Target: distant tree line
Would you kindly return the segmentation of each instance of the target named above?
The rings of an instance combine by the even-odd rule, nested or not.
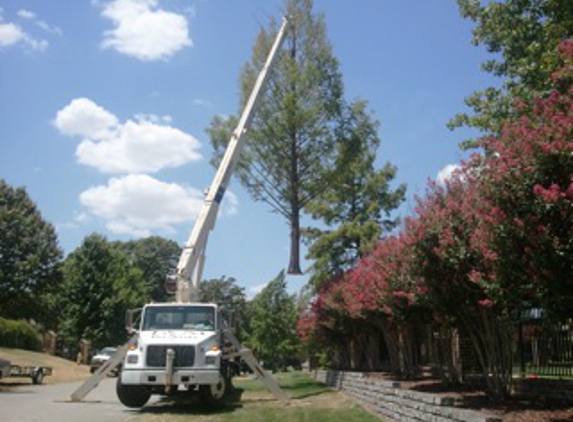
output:
[[[156,236],[127,242],[111,242],[98,233],[86,237],[81,245],[64,258],[52,225],[45,221],[23,188],[13,188],[0,179],[0,299],[1,331],[6,334],[3,344],[37,348],[38,344],[28,332],[31,328],[26,324],[26,342],[18,342],[7,335],[21,336],[21,324],[9,320],[32,320],[39,330],[55,330],[62,345],[73,351],[82,339],[90,340],[95,349],[126,342],[124,319],[126,310],[140,307],[149,302],[164,302],[172,299],[164,288],[165,276],[172,271],[181,249],[175,242]],[[272,368],[283,368],[296,362],[300,363],[299,342],[296,332],[297,316],[296,297],[287,293],[284,271],[252,300],[248,301],[243,287],[238,286],[236,279],[223,276],[218,279],[205,280],[201,286],[200,301],[218,303],[224,316],[234,327],[238,337],[247,343]]]

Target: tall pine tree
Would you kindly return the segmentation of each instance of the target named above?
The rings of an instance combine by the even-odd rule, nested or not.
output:
[[[292,274],[300,274],[300,218],[304,208],[315,199],[328,185],[335,159],[336,144],[335,131],[339,123],[343,90],[342,79],[338,64],[326,35],[324,16],[314,14],[312,10],[312,0],[287,0],[286,7],[289,25],[281,53],[271,75],[267,89],[262,98],[248,134],[248,140],[237,173],[240,180],[255,200],[265,202],[288,221],[291,232],[291,245],[288,272]],[[254,45],[252,59],[244,67],[241,77],[241,105],[246,102],[276,35],[277,23],[271,23],[269,30],[262,29]],[[216,117],[208,129],[215,152],[214,162],[217,163],[225,149],[236,121],[235,117],[226,118]]]

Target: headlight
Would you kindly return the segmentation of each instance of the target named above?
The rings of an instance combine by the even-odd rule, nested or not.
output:
[[[127,357],[127,363],[130,364],[137,364],[138,362],[139,355],[135,354],[129,354]]]
[[[216,363],[216,356],[206,356],[205,359],[205,364],[208,365],[215,365]]]

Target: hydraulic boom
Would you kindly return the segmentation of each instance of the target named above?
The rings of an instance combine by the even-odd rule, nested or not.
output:
[[[259,75],[236,128],[232,135],[225,153],[217,172],[206,196],[204,204],[197,220],[180,258],[175,275],[171,276],[170,284],[175,284],[177,287],[176,302],[189,302],[196,299],[201,278],[209,232],[213,229],[220,205],[230,181],[231,176],[240,157],[245,141],[244,135],[248,129],[261,94],[264,88],[278,51],[283,41],[288,22],[285,17],[264,66]]]

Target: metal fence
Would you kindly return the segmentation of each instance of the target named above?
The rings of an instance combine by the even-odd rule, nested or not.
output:
[[[549,325],[533,319],[521,324],[518,330],[516,353],[514,361],[516,364],[515,373],[524,376],[536,376],[563,378],[573,377],[573,325],[572,320],[565,324],[557,324]]]

